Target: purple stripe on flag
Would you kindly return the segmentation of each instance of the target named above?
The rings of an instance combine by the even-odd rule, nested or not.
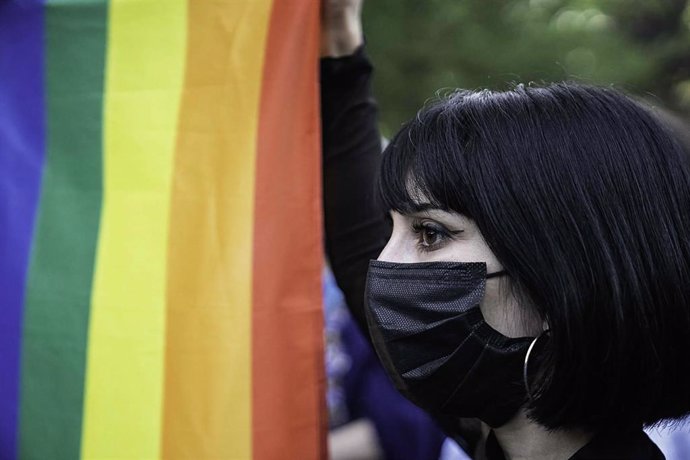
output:
[[[0,459],[17,459],[21,337],[24,295],[35,219],[37,211],[45,152],[44,76],[44,12],[43,0],[0,0]]]

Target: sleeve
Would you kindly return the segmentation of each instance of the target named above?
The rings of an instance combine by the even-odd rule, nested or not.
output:
[[[325,58],[321,60],[321,106],[322,116],[324,217],[326,252],[337,282],[344,294],[352,315],[362,329],[366,330],[363,300],[369,260],[377,258],[386,243],[391,231],[389,222],[384,211],[376,202],[374,192],[375,179],[380,163],[381,139],[377,126],[377,105],[372,96],[371,83],[373,68],[361,46],[353,55],[339,58]]]

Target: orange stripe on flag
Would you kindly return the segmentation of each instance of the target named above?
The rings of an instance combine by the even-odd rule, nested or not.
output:
[[[272,11],[264,70],[258,144],[255,220],[252,354],[253,392],[253,458],[257,460],[326,458],[325,439],[326,418],[325,407],[321,274],[322,265],[320,135],[318,89],[318,49],[319,3],[312,0],[275,1]]]
[[[189,1],[188,10],[188,55],[180,114],[171,207],[167,301],[167,337],[162,447],[162,457],[166,459],[251,459],[251,330],[252,258],[256,148],[261,84],[266,35],[270,11],[270,0],[218,1]]]

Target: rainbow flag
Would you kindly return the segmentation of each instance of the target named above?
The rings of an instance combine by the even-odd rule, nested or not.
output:
[[[320,274],[322,266],[320,140],[317,73],[319,1],[309,0],[1,0],[0,9],[0,459],[312,459],[325,457],[325,425]]]

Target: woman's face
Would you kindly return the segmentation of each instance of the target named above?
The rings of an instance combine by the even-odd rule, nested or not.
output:
[[[393,221],[393,231],[390,239],[377,260],[390,262],[405,263],[448,261],[453,262],[484,262],[487,266],[487,274],[499,271],[504,268],[489,248],[474,221],[458,213],[445,211],[422,204],[423,210],[409,214],[391,213]],[[484,318],[488,324],[505,336],[512,337],[535,336],[541,332],[542,327],[535,315],[531,315],[518,305],[509,288],[510,279],[504,276],[487,279],[485,294],[480,306]]]

